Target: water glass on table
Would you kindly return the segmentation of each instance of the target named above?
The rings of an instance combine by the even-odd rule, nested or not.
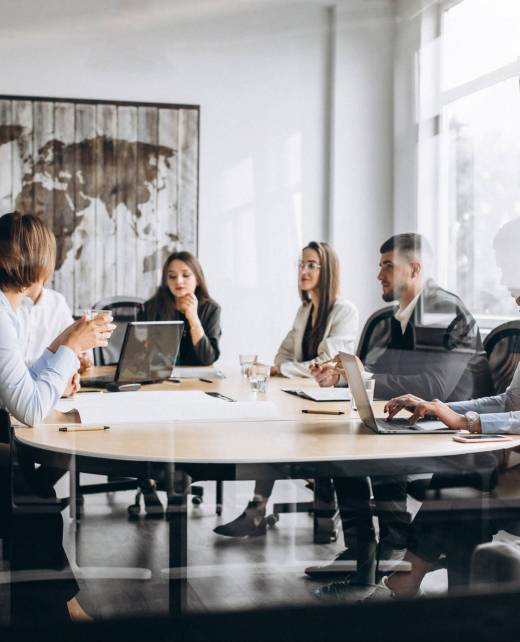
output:
[[[241,372],[243,376],[247,376],[247,373],[250,366],[257,363],[258,355],[254,354],[239,354],[239,359],[241,367]]]
[[[266,393],[267,391],[268,380],[270,375],[270,366],[264,364],[254,363],[248,367],[247,372],[250,387],[253,392]]]
[[[363,381],[365,388],[370,404],[372,404],[374,400],[375,382],[375,378],[364,378]],[[357,406],[355,401],[354,396],[351,391],[351,406],[353,411],[357,411]]]

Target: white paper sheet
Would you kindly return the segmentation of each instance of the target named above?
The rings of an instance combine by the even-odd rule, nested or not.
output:
[[[74,408],[78,410],[82,423],[92,424],[143,423],[154,423],[176,421],[191,421],[245,419],[268,419],[280,416],[277,408],[272,402],[262,401],[230,402],[213,398],[199,391],[151,391],[143,392],[108,393],[104,394],[95,393],[79,395],[71,400],[61,400],[56,408],[64,413]]]

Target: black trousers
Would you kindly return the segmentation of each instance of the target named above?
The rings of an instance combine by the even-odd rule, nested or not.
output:
[[[0,513],[8,544],[7,549],[13,580],[11,587],[11,622],[13,626],[65,621],[69,620],[67,602],[77,594],[79,588],[71,570],[62,544],[63,534],[63,520],[52,483],[55,474],[44,469],[37,469],[33,462],[21,455],[19,461],[14,463],[11,471],[7,468],[0,469],[0,482],[4,488],[12,488],[8,502],[5,493]]]

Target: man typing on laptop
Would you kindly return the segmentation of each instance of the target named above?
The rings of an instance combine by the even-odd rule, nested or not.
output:
[[[440,288],[429,276],[434,254],[422,235],[410,233],[393,236],[381,246],[380,270],[378,276],[382,289],[382,297],[385,302],[397,302],[396,307],[386,309],[376,318],[364,359],[364,366],[376,379],[375,396],[381,399],[389,399],[406,392],[446,401],[477,396],[488,391],[484,388],[490,380],[477,324],[458,296]],[[330,565],[308,567],[305,572],[312,576],[327,573],[343,573],[352,566],[353,559],[359,562],[356,576],[349,575],[347,582],[335,582],[330,589],[331,594],[347,590],[349,581],[373,583],[375,576],[376,537],[370,505],[371,488],[368,478],[341,478],[334,479],[343,527],[346,549]],[[373,476],[371,480],[375,500],[386,503],[385,517],[379,517],[380,559],[392,561],[401,559],[406,545],[411,517],[406,509],[408,478]],[[337,363],[313,368],[312,373],[320,386],[346,385]],[[329,588],[321,590],[326,595]]]

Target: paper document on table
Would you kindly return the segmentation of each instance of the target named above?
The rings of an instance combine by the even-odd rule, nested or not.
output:
[[[211,397],[200,391],[145,391],[141,392],[110,393],[92,396],[86,394],[75,398],[68,405],[67,410],[74,408],[78,410],[82,423],[94,424],[141,423],[152,423],[180,421],[271,419],[280,415],[277,408],[272,402],[262,401],[231,402]],[[65,405],[60,402],[60,410],[64,411]]]
[[[350,391],[346,388],[338,388],[332,387],[320,388],[308,387],[310,388],[290,389],[282,389],[284,392],[295,395],[308,400],[317,401],[346,401],[350,400]]]
[[[210,379],[224,379],[225,375],[222,371],[212,367],[177,367],[173,369],[170,378],[177,379],[197,379],[201,378]]]

